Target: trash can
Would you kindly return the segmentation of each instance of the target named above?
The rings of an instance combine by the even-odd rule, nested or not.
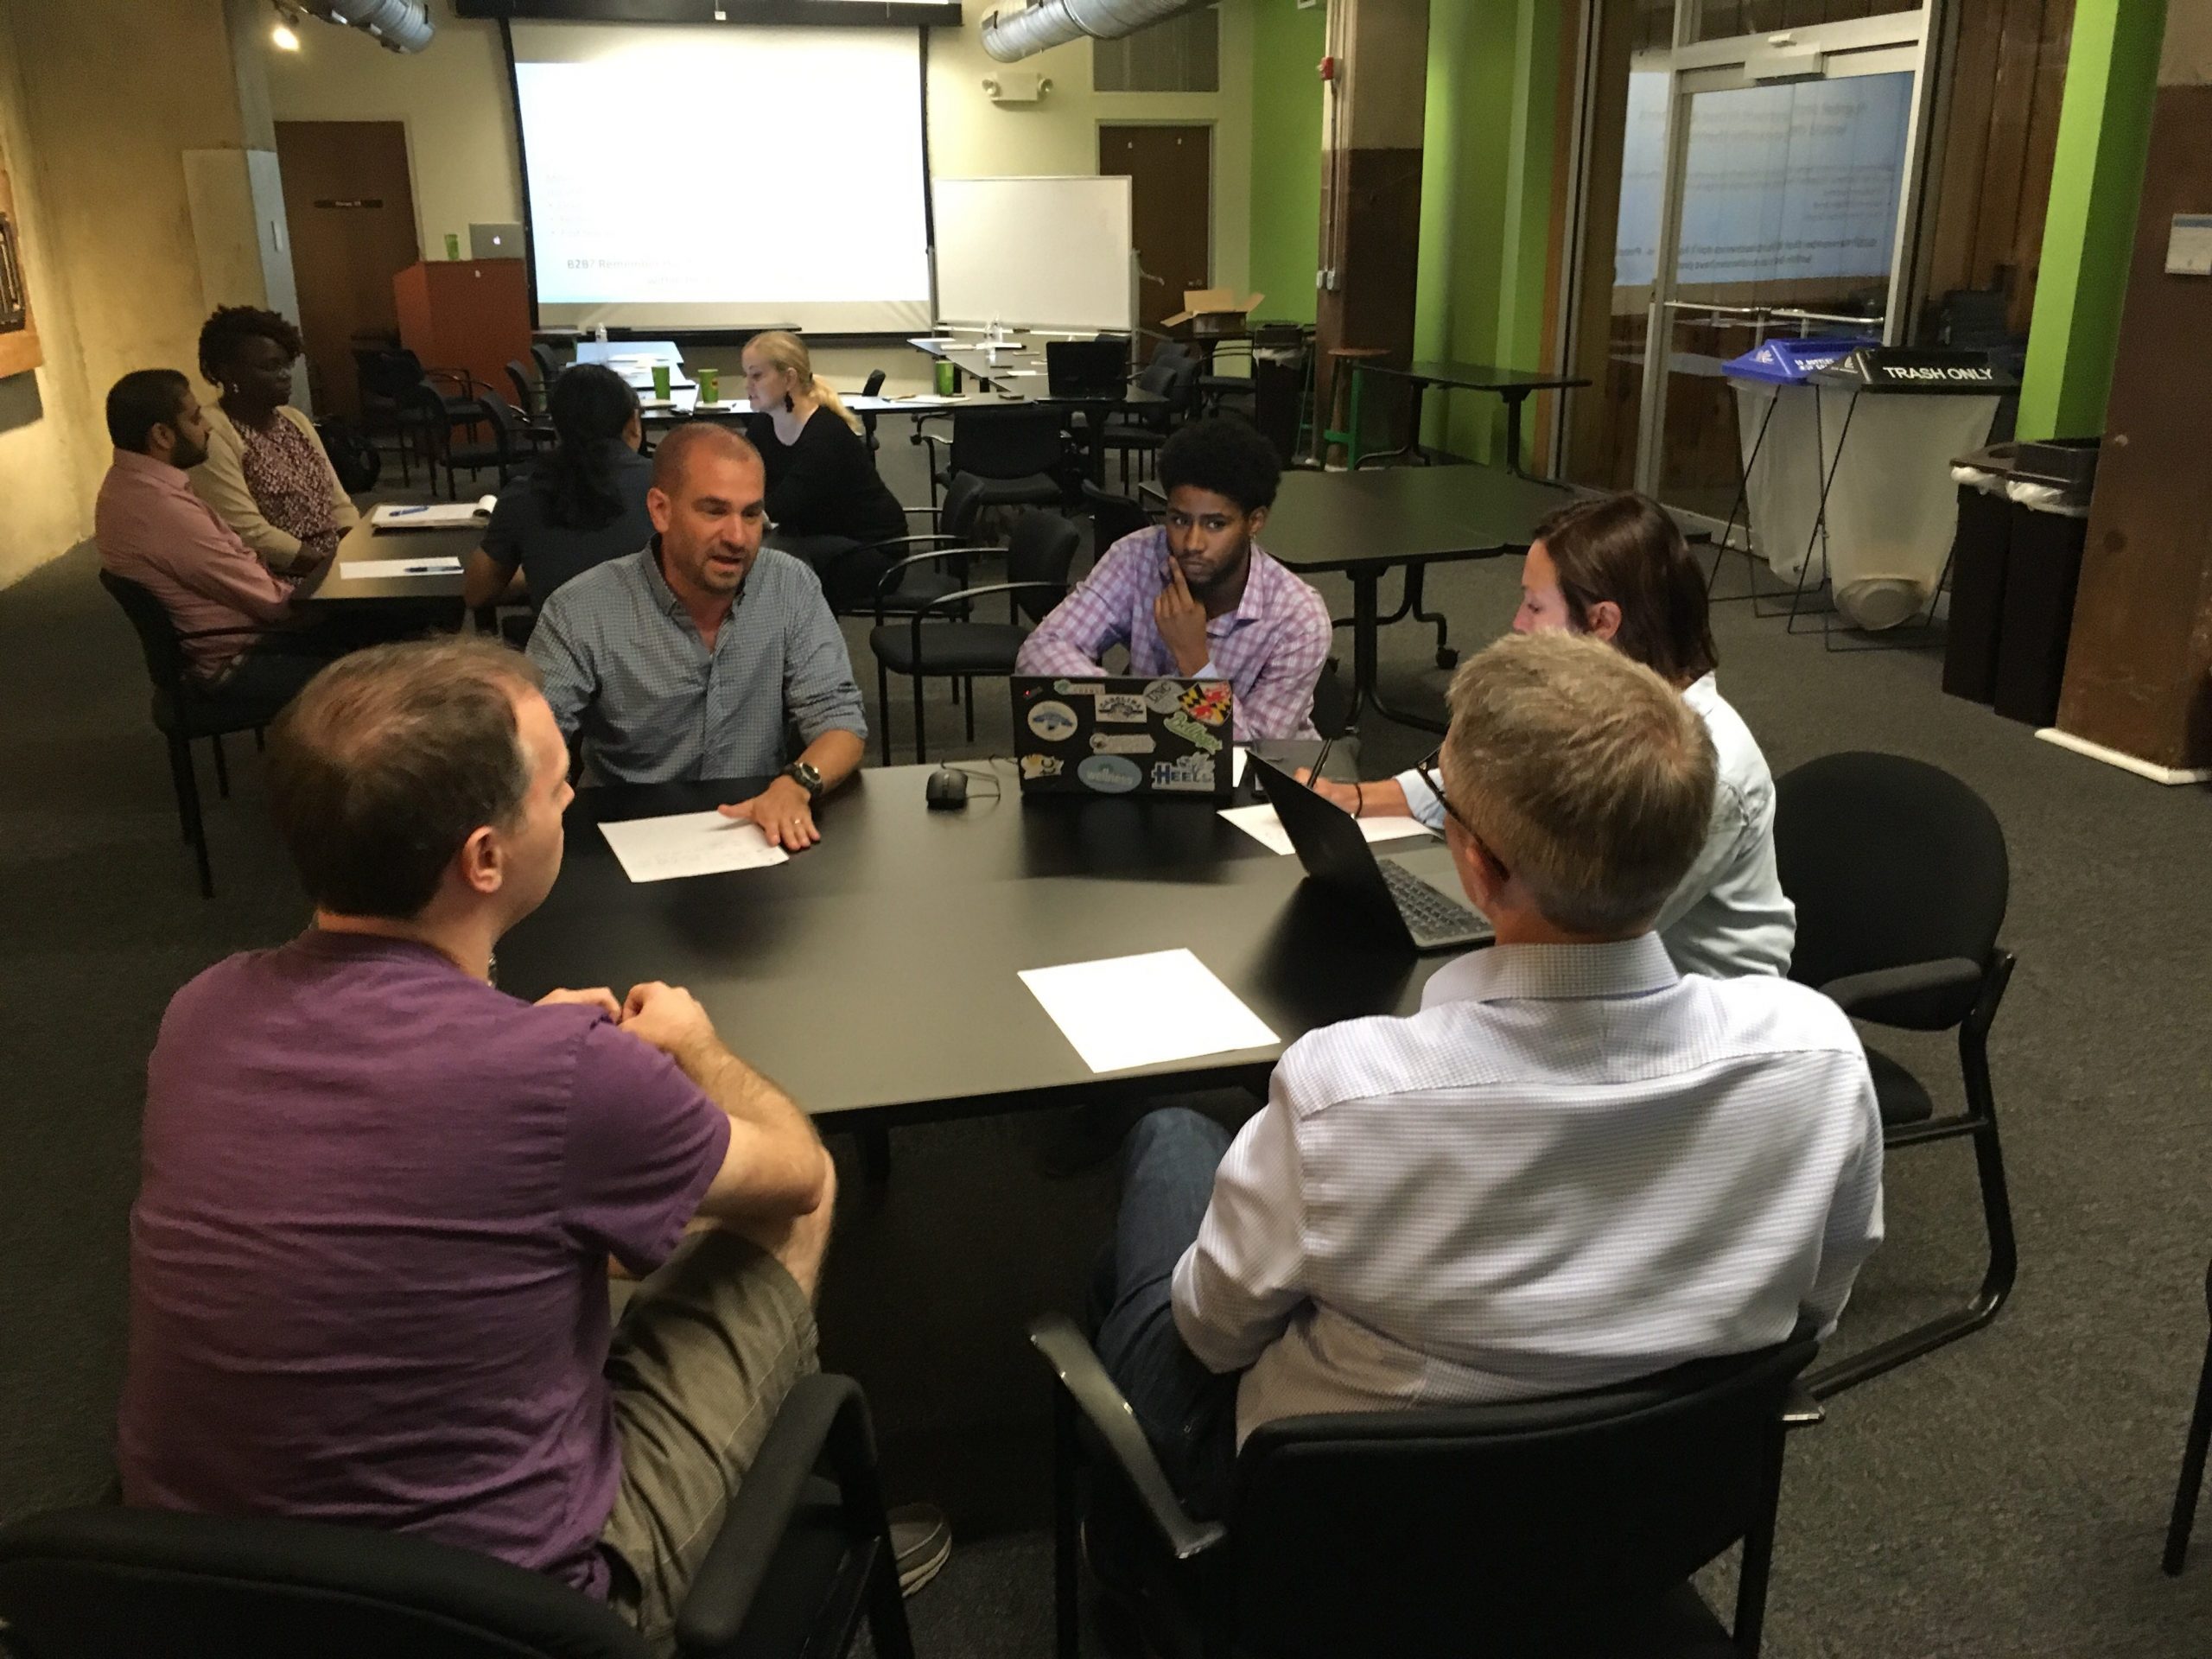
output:
[[[1296,323],[1265,322],[1255,325],[1252,335],[1252,372],[1255,426],[1269,440],[1283,466],[1289,466],[1297,446],[1303,413],[1302,404],[1308,384],[1308,329]]]
[[[1930,607],[1955,535],[1957,500],[1946,469],[1936,460],[1986,442],[2002,395],[2017,388],[1985,353],[1862,346],[1815,373],[1823,459],[1827,474],[1821,505],[1832,590],[1837,609],[1847,623],[1868,632],[1899,626]]]
[[[2099,441],[2090,439],[1993,444],[1955,461],[1951,475],[1958,483],[1959,518],[1953,546],[1949,622],[1942,684],[1948,693],[1991,704],[1999,714],[2042,728],[2056,721],[2083,552]]]
[[[1987,705],[1995,692],[1999,637],[2012,511],[2005,493],[2018,446],[2008,442],[1978,450],[1954,461],[1950,474],[1958,486],[1958,518],[1950,556],[1950,606],[1942,685],[1946,693]]]
[[[1796,584],[1807,563],[1819,514],[1821,466],[1811,375],[1868,341],[1862,338],[1776,338],[1723,365],[1722,372],[1735,393],[1746,527],[1751,550],[1782,578]],[[1816,564],[1808,582],[1815,588],[1826,575],[1825,564]]]
[[[2084,552],[2099,439],[2022,442],[2006,491],[2012,514],[1992,706],[1998,714],[2041,728],[2055,723],[2059,706],[2074,608]]]

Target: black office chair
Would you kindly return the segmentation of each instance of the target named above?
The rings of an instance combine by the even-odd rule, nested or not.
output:
[[[1063,479],[1066,463],[1059,417],[1054,410],[1029,403],[999,408],[962,409],[954,413],[947,460],[941,467],[937,461],[938,435],[917,428],[916,439],[929,447],[933,493],[965,472],[982,482],[984,506],[1052,506],[1063,504],[1067,495]]]
[[[1571,1656],[1575,1659],[1750,1658],[1759,1652],[1787,1427],[1819,1421],[1820,1412],[1794,1385],[1816,1346],[1809,1339],[1688,1366],[1615,1389],[1519,1404],[1305,1416],[1262,1424],[1238,1451],[1224,1516],[1202,1522],[1185,1510],[1124,1400],[1073,1321],[1054,1313],[1033,1323],[1030,1340],[1055,1373],[1057,1653],[1077,1655],[1078,1523],[1086,1529],[1093,1561],[1119,1568],[1151,1646],[1160,1654],[1335,1659],[1350,1654]],[[1724,1629],[1689,1582],[1692,1574],[1740,1541],[1743,1551],[1732,1629]],[[1090,1474],[1088,1516],[1078,1506],[1077,1480]]]
[[[1889,1149],[1965,1136],[1974,1146],[1989,1255],[1982,1281],[1962,1306],[1813,1374],[1807,1387],[1825,1398],[1988,1325],[2010,1294],[2018,1269],[2015,1242],[1987,1058],[1986,1038],[2016,962],[1997,942],[2008,901],[2008,856],[2002,829],[1988,805],[1967,785],[1932,765],[1895,755],[1859,752],[1832,754],[1798,767],[1777,780],[1774,837],[1781,886],[1796,907],[1796,940],[1789,976],[1824,992],[1857,1020],[1927,1033],[1957,1028],[1966,1110],[1939,1118],[1926,1088],[1904,1066],[1871,1046],[1867,1049]]]
[[[525,419],[503,400],[488,396],[474,399],[474,423],[486,429],[486,435],[455,443],[453,425],[430,429],[441,439],[432,458],[444,465],[448,478],[448,499],[457,499],[457,472],[469,470],[474,489],[483,469],[495,469],[499,486],[506,484],[510,473],[524,456],[519,435]]]
[[[1007,582],[957,590],[916,608],[904,621],[893,622],[891,607],[880,605],[868,640],[878,666],[881,755],[890,764],[888,676],[893,671],[912,677],[915,721],[915,760],[926,761],[924,686],[930,677],[950,678],[965,687],[967,737],[975,740],[973,680],[1012,676],[1020,648],[1032,629],[1020,619],[1040,621],[1065,596],[1081,535],[1074,523],[1058,514],[1031,510],[1018,519],[1006,550]],[[994,550],[948,549],[911,555],[885,573],[878,594],[887,594],[899,585],[909,568]],[[977,599],[1001,594],[1008,595],[1009,620],[998,624],[966,620],[966,609]]]
[[[522,417],[522,437],[533,453],[557,438],[550,421],[544,398],[550,386],[531,381],[529,372],[519,360],[511,359],[505,365],[505,372],[514,391],[513,407]]]
[[[549,391],[563,367],[551,347],[541,342],[533,342],[529,349],[531,357],[536,367],[538,384]]]
[[[2168,1576],[2178,1575],[2183,1566],[2201,1490],[2209,1444],[2212,1444],[2212,1338],[2209,1338],[2198,1382],[2163,1555],[2162,1568]],[[2205,1296],[2209,1313],[2212,1313],[2212,1264],[2208,1264]]]
[[[314,1655],[333,1659],[646,1659],[655,1649],[601,1604],[548,1576],[418,1537],[293,1520],[191,1515],[108,1507],[60,1510],[33,1516],[0,1531],[0,1649],[31,1659],[200,1659],[212,1655]],[[912,1652],[878,1486],[871,1430],[858,1386],[849,1378],[815,1375],[797,1384],[771,1427],[687,1596],[676,1627],[677,1653],[726,1659],[845,1654],[865,1622],[883,1659],[910,1659]]]
[[[391,431],[401,458],[403,484],[411,480],[410,448],[428,449],[443,440],[433,433],[461,424],[474,430],[476,399],[492,390],[463,369],[426,368],[414,352],[404,348],[386,347],[356,351],[357,373],[365,429]],[[443,414],[434,412],[424,391],[434,395]],[[435,486],[435,463],[430,473]]]
[[[189,639],[231,638],[246,641],[268,638],[270,630],[245,627],[180,632],[160,599],[141,584],[104,570],[99,582],[119,604],[137,636],[152,686],[151,719],[166,741],[183,837],[194,852],[202,897],[213,898],[212,873],[191,744],[202,736],[210,740],[219,795],[229,796],[229,779],[221,740],[225,734],[251,730],[257,738],[279,709],[264,702],[225,695],[221,688],[201,685],[188,671],[182,642]]]
[[[879,414],[872,410],[860,412],[859,417],[861,422],[868,446],[872,455],[880,450],[878,430]],[[871,398],[880,396],[887,378],[886,372],[880,369],[872,370],[866,378],[861,396]]]
[[[1081,481],[1081,491],[1094,523],[1094,557],[1102,557],[1116,541],[1154,527],[1153,518],[1138,501],[1126,495],[1112,493],[1087,479]]]
[[[1103,448],[1119,453],[1122,481],[1125,492],[1130,485],[1130,456],[1155,456],[1173,429],[1192,413],[1203,360],[1185,353],[1174,342],[1163,342],[1136,383],[1139,388],[1161,396],[1165,403],[1136,406],[1104,423],[1100,442]],[[1140,458],[1139,476],[1142,476],[1142,461]]]
[[[861,546],[861,550],[905,562],[899,583],[887,591],[878,590],[874,601],[877,613],[908,614],[963,588],[968,580],[969,557],[979,550],[983,480],[963,473],[954,476],[939,505],[931,508],[902,508],[906,515],[929,519],[933,530]],[[935,547],[947,552],[947,569],[937,571],[911,559],[911,554]]]

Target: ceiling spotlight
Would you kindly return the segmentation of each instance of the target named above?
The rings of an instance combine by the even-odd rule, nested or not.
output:
[[[270,39],[273,45],[282,51],[295,52],[300,48],[300,40],[294,25],[298,22],[298,14],[289,7],[279,4],[276,8],[277,18],[270,31]]]

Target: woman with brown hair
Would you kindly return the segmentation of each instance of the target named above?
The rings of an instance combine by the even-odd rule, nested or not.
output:
[[[293,367],[304,349],[297,327],[280,314],[254,307],[220,307],[206,321],[199,345],[201,374],[221,391],[219,404],[209,409],[208,457],[190,474],[194,491],[275,572],[290,576],[306,575],[327,560],[360,516],[340,480],[309,417],[290,404]]]
[[[1710,629],[1704,577],[1672,518],[1649,496],[1624,493],[1573,503],[1540,524],[1523,562],[1521,604],[1511,626],[1516,632],[1569,632],[1603,639],[1673,684],[1707,727],[1719,761],[1713,817],[1704,849],[1660,914],[1656,928],[1679,969],[1716,976],[1785,973],[1794,944],[1795,908],[1780,887],[1773,847],[1774,785],[1764,756],[1746,725],[1717,690],[1717,652]],[[1350,785],[1318,780],[1313,787],[1349,811],[1365,817],[1411,816],[1440,831],[1443,806],[1414,769],[1388,780]]]

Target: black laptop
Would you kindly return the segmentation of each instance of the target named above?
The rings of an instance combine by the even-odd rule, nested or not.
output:
[[[1135,795],[1194,798],[1225,804],[1234,785],[1234,690],[1228,680],[1179,677],[1014,676],[1012,680],[1014,751],[1023,795]]]
[[[1458,950],[1491,940],[1493,929],[1478,912],[1421,879],[1393,857],[1378,858],[1350,814],[1255,754],[1247,764],[1272,806],[1308,875],[1323,885],[1342,891],[1365,906],[1386,926],[1395,926],[1421,954]]]
[[[1129,343],[1126,337],[1103,340],[1052,340],[1045,344],[1049,395],[1059,397],[1102,397],[1119,396],[1125,390],[1128,379]]]

